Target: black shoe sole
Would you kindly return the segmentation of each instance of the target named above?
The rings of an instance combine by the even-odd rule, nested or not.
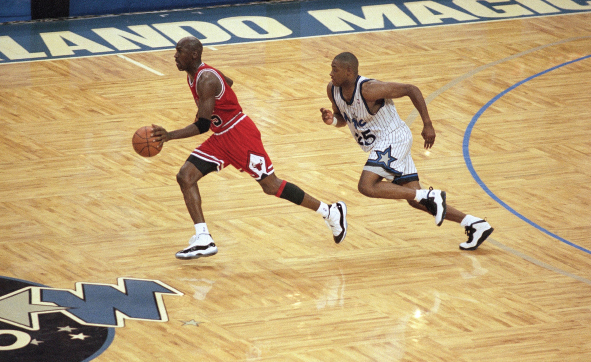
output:
[[[446,193],[445,191],[441,191],[441,197],[443,201],[442,203],[443,207],[442,218],[440,222],[436,225],[439,227],[443,222],[445,220],[447,207],[446,202]]]
[[[342,218],[340,221],[340,225],[342,229],[342,233],[337,236],[333,236],[335,243],[338,244],[344,240],[346,236],[347,230],[347,223],[346,218],[347,208],[345,203],[338,202],[337,204],[337,208],[339,208],[342,216]]]
[[[197,259],[203,257],[207,257],[212,256],[217,254],[217,250],[215,253],[209,254],[198,254],[194,256],[184,257],[179,256],[175,254],[176,259],[185,260]]]
[[[175,253],[175,257],[182,260],[195,259],[202,257],[206,257],[215,255],[218,252],[217,247],[215,252],[210,254],[197,254],[192,256],[182,257],[184,256],[179,256]],[[216,247],[214,243],[209,243],[211,244],[200,246],[195,246],[185,249],[181,250],[184,251],[194,249],[193,251],[202,250],[206,251],[208,248],[212,247]]]

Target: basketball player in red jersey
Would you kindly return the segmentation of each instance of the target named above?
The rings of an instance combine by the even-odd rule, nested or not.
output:
[[[346,205],[342,201],[328,205],[310,196],[297,186],[279,178],[275,175],[272,162],[263,146],[260,133],[253,121],[243,113],[232,87],[233,81],[217,70],[202,62],[203,45],[196,37],[186,37],[177,42],[175,57],[177,68],[187,73],[187,80],[198,108],[195,122],[184,128],[169,132],[160,126],[153,125],[153,134],[161,145],[169,140],[191,137],[212,130],[213,134],[193,151],[176,176],[190,215],[195,225],[196,234],[190,239],[188,247],[176,253],[178,259],[191,259],[214,255],[218,250],[208,230],[202,210],[198,182],[202,177],[213,171],[219,171],[229,164],[240,170],[246,172],[258,182],[266,194],[274,195],[310,209],[321,214],[332,231],[335,243],[339,243],[345,238],[347,230],[346,213]]]

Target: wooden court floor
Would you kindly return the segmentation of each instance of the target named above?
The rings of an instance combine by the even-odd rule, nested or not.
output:
[[[192,261],[178,261],[173,254],[184,247],[194,231],[174,176],[200,137],[167,143],[160,155],[146,160],[133,153],[130,137],[138,127],[155,123],[172,131],[193,121],[196,109],[183,74],[176,70],[172,50],[126,55],[164,75],[160,77],[116,56],[0,65],[0,121],[3,137],[0,147],[0,275],[72,291],[78,282],[116,285],[119,277],[161,281],[184,295],[162,295],[168,321],[158,322],[129,319],[116,330],[111,344],[96,362],[144,361],[591,361],[591,183],[591,58],[582,58],[591,54],[591,13],[420,29],[402,30],[205,48],[204,60],[230,76],[245,112],[258,124],[278,176],[295,183],[324,202],[346,201],[349,227],[346,241],[336,246],[320,215],[265,194],[251,178],[230,167],[199,182],[207,223],[220,251],[216,256]],[[357,192],[357,181],[366,158],[347,130],[322,125],[319,108],[329,106],[325,91],[332,58],[341,51],[353,51],[360,59],[360,73],[369,77],[418,85],[429,102],[429,110],[438,134],[433,150],[422,150],[421,123],[407,98],[395,102],[414,134],[414,157],[423,185],[447,190],[449,204],[469,214],[487,218],[496,231],[476,252],[461,252],[457,245],[467,239],[462,227],[449,221],[436,228],[433,219],[401,202],[366,198]],[[474,172],[466,164],[466,149]]]

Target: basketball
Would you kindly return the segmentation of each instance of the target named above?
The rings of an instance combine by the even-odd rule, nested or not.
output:
[[[152,131],[152,126],[145,126],[138,129],[134,134],[132,140],[133,147],[136,153],[144,157],[152,157],[158,154],[162,149],[158,147],[159,143],[153,141],[153,137],[150,136]]]

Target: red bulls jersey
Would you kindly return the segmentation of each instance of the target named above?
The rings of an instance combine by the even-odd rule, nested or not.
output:
[[[193,81],[187,76],[187,80],[196,103],[198,106],[199,97],[197,93],[196,86],[201,75],[205,72],[211,72],[218,78],[222,86],[220,93],[215,96],[216,100],[211,121],[212,121],[210,129],[216,134],[220,134],[225,132],[230,129],[236,124],[242,120],[245,116],[239,103],[236,95],[219,71],[203,63],[198,68]]]

